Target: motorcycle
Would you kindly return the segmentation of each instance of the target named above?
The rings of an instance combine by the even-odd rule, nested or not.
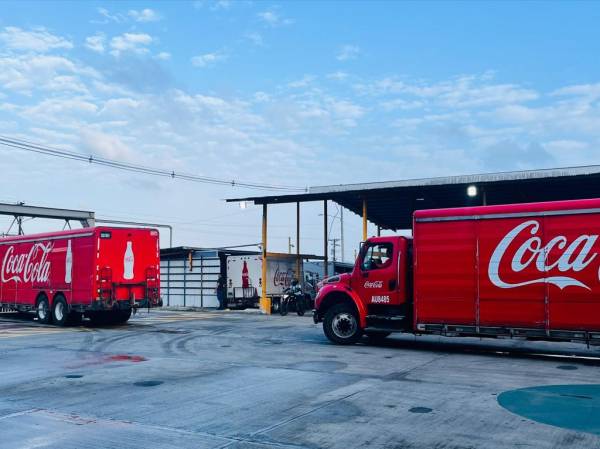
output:
[[[285,289],[282,296],[280,301],[279,312],[281,316],[285,316],[288,312],[290,304],[293,303],[295,306],[296,312],[299,316],[303,316],[305,312],[305,304],[304,295],[301,290],[299,286],[292,286]]]

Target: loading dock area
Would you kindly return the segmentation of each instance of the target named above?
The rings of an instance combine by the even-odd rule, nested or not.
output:
[[[8,314],[0,314],[0,416],[2,449],[19,449],[24,447],[104,449],[108,447],[131,449],[161,448],[360,449],[367,447],[404,448],[475,448],[498,449],[517,447],[590,449],[600,445],[595,419],[600,411],[597,389],[588,386],[597,382],[600,352],[580,344],[397,336],[379,345],[369,345],[366,339],[355,347],[332,346],[309,317],[282,317],[240,312],[187,312],[153,311],[138,313],[127,326],[55,328]],[[532,400],[545,408],[526,407]],[[546,386],[570,384],[562,390]]]
[[[236,198],[228,199],[227,202],[252,203],[262,207],[261,245],[263,258],[268,257],[268,205],[296,203],[296,252],[299,261],[301,248],[301,202],[321,202],[323,206],[323,257],[325,264],[324,277],[328,276],[328,202],[332,201],[362,217],[362,241],[368,240],[368,222],[376,224],[378,236],[382,230],[397,231],[411,229],[414,210],[437,209],[470,206],[507,204],[596,198],[600,197],[600,165],[467,175],[352,184],[309,187],[307,193]],[[270,313],[270,305],[264,286],[261,298],[261,309],[266,313]]]

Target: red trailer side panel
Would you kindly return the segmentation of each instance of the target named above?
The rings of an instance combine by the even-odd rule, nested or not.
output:
[[[422,322],[445,324],[476,324],[476,277],[475,273],[476,257],[475,222],[471,221],[440,222],[421,223],[415,229],[415,249],[415,282],[416,304],[415,313],[417,321]]]
[[[415,272],[415,325],[456,323],[455,318],[464,316],[464,325],[470,325],[468,300],[473,294],[473,288],[466,283],[451,282],[447,279],[459,276],[460,270],[454,265],[462,265],[464,271],[460,276],[467,279],[469,269],[477,280],[475,290],[476,325],[480,326],[559,330],[600,331],[600,238],[600,199],[422,211],[415,212],[414,243],[415,260],[417,264]],[[469,248],[475,245],[477,264],[471,265],[461,248]],[[448,310],[448,304],[454,304],[460,311]],[[450,241],[461,240],[452,244],[444,243],[444,239]],[[455,229],[469,229],[461,233]]]
[[[93,296],[94,254],[93,247],[94,229],[83,229],[70,231],[6,238],[0,240],[0,302],[6,305],[34,306],[39,294],[43,293],[47,295],[50,301],[57,292],[63,294],[69,303],[84,301],[88,304]],[[69,272],[67,258],[68,252],[71,259]]]
[[[125,301],[129,304],[157,305],[160,301],[159,290],[159,233],[153,229],[97,227],[0,239],[0,304],[5,307],[28,310],[34,307],[41,294],[47,297],[51,306],[57,294],[64,296],[69,306],[76,306],[79,311],[112,309],[117,301]]]
[[[502,256],[498,253],[493,254],[500,242],[514,229],[528,219],[520,218],[507,218],[505,219],[478,220],[478,232],[471,235],[470,240],[478,241],[479,251],[479,324],[483,326],[503,326],[537,328],[545,328],[545,317],[546,287],[543,279],[545,273],[538,273],[537,277],[543,280],[534,284],[527,282],[537,275],[532,273],[533,265],[520,271],[511,269],[512,259],[508,252],[513,255],[516,249],[526,244],[531,235],[528,231],[516,235],[507,249],[506,255]],[[502,288],[492,281],[496,276],[503,282],[512,285],[523,284],[516,288]],[[527,259],[531,254],[522,258]]]
[[[549,327],[553,329],[592,330],[600,330],[600,288],[599,283],[600,269],[600,244],[598,237],[600,233],[600,214],[589,214],[578,218],[568,216],[558,216],[550,218],[546,218],[544,232],[546,242],[553,240],[557,243],[547,250],[548,255],[546,266],[555,266],[548,270],[548,277],[554,278],[547,282],[549,301],[548,317]]]

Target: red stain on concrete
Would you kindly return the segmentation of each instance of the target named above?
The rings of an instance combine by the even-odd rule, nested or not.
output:
[[[146,361],[148,360],[144,357],[142,356],[132,355],[128,355],[121,354],[117,355],[114,355],[107,358],[111,361],[127,361],[135,363]]]

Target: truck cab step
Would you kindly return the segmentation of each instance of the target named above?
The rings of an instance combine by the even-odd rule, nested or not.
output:
[[[394,322],[403,321],[406,317],[403,315],[368,315],[366,316],[367,320],[379,320],[383,321]]]
[[[392,333],[403,332],[407,330],[403,328],[395,328],[377,327],[369,326],[364,329],[364,332],[388,332]]]

